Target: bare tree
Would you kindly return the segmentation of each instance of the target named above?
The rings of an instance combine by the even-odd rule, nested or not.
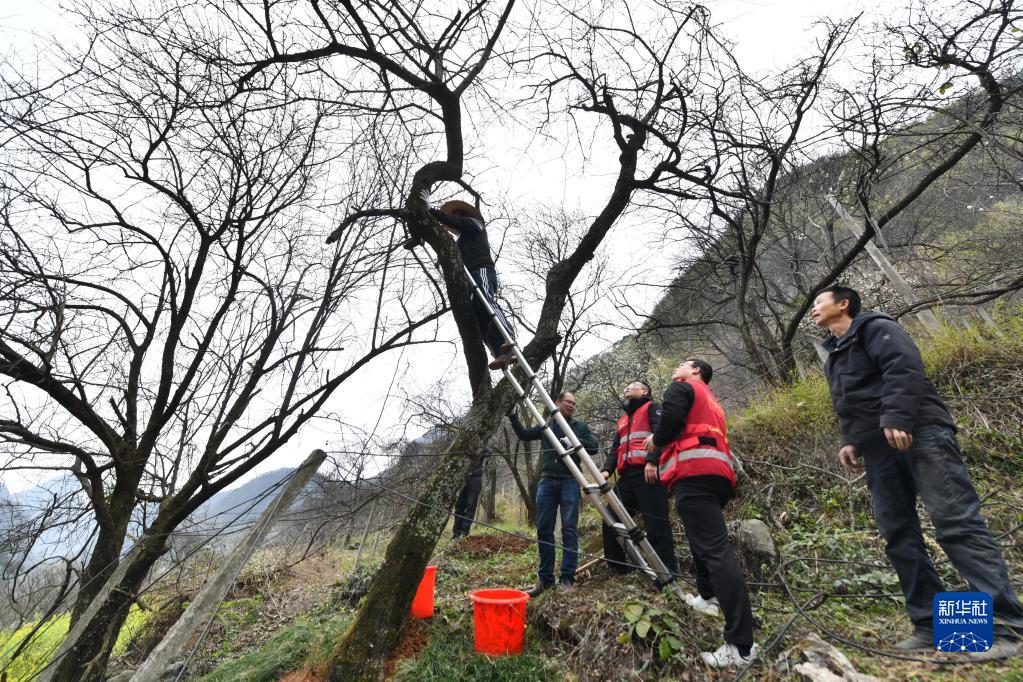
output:
[[[77,482],[76,509],[86,509],[95,533],[77,577],[72,620],[78,636],[72,648],[50,664],[53,679],[100,679],[116,636],[151,567],[161,558],[176,527],[209,499],[285,446],[355,372],[391,349],[425,341],[445,305],[431,288],[416,294],[388,268],[419,267],[400,247],[402,236],[392,221],[364,221],[325,252],[321,242],[339,214],[364,201],[387,201],[395,188],[330,141],[331,104],[307,99],[281,107],[297,75],[289,67],[276,72],[276,89],[238,89],[235,73],[203,51],[232,44],[203,23],[188,24],[190,50],[168,35],[183,36],[173,14],[159,17],[101,14],[83,16],[96,31],[86,56],[68,56],[70,75],[43,89],[5,69],[4,148],[0,183],[0,375],[4,380],[0,437],[8,471],[65,472]],[[122,559],[131,524],[139,536],[122,579],[87,622],[77,621]],[[327,177],[349,179],[346,194],[324,193]],[[377,300],[376,315],[366,315],[358,299]],[[359,134],[379,142],[380,131],[368,126]],[[401,156],[387,155],[388,168],[400,167]]]
[[[373,679],[393,648],[417,584],[472,461],[462,453],[479,452],[515,397],[508,383],[491,384],[458,252],[433,221],[418,195],[442,182],[462,182],[465,162],[462,99],[469,90],[484,98],[487,83],[479,78],[496,52],[514,3],[478,3],[449,19],[422,6],[408,12],[383,3],[318,3],[299,37],[289,31],[303,21],[284,21],[271,11],[266,18],[251,18],[249,34],[254,37],[249,69],[238,80],[246,88],[271,81],[287,64],[302,63],[341,84],[334,96],[343,99],[354,90],[337,73],[362,74],[360,102],[372,101],[374,114],[400,117],[406,110],[418,116],[414,121],[400,120],[406,131],[417,130],[423,143],[431,137],[419,127],[428,121],[442,141],[443,161],[426,161],[412,174],[402,207],[372,205],[352,214],[342,223],[345,230],[367,218],[384,215],[402,219],[413,239],[425,241],[437,255],[466,359],[473,399],[446,456],[439,459],[430,478],[420,487],[418,502],[398,528],[379,571],[350,628],[335,648],[331,679]],[[598,71],[589,54],[573,55],[576,35],[562,43],[547,42],[533,63],[555,78],[545,77],[538,90],[541,101],[565,100],[576,110],[597,115],[605,124],[619,159],[615,182],[583,235],[566,256],[546,272],[546,293],[532,340],[523,349],[532,366],[539,366],[555,349],[568,290],[625,208],[638,184],[637,168],[646,136],[644,121],[657,116],[665,101],[686,96],[664,67],[677,42],[689,43],[691,36],[684,33],[691,13],[678,16],[668,29],[659,29],[656,42],[643,42],[634,26],[621,42],[653,56],[653,62],[642,65],[644,91],[628,90]],[[614,64],[626,70],[623,80],[640,74],[623,55]],[[569,15],[583,34],[593,35],[593,25]],[[295,10],[295,3],[282,3],[275,11]],[[426,157],[428,148],[420,143],[416,149]]]
[[[690,274],[675,284],[685,288],[671,297],[682,307],[673,311],[662,305],[653,324],[687,330],[724,356],[740,357],[754,378],[778,384],[792,378],[807,328],[804,318],[817,291],[847,274],[875,235],[893,232],[896,244],[922,245],[921,213],[912,211],[932,188],[992,134],[1017,86],[1013,80],[1019,45],[1010,28],[1019,15],[1012,2],[993,1],[940,10],[925,4],[905,24],[886,27],[885,42],[869,45],[875,56],[862,82],[852,89],[840,85],[834,74],[841,56],[857,48],[855,21],[823,25],[816,55],[772,77],[753,77],[734,57],[729,44],[720,41],[709,54],[708,83],[700,108],[689,111],[692,134],[682,163],[669,167],[651,189],[668,201],[698,255],[684,264]],[[941,113],[949,83],[969,80],[981,86],[950,113]],[[856,235],[849,234],[829,203],[829,197],[852,206],[862,224]],[[709,210],[694,209],[693,192]],[[667,145],[670,129],[657,132]],[[728,338],[742,339],[738,347]]]

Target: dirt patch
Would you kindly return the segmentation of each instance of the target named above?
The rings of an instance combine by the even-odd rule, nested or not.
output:
[[[476,535],[463,538],[452,547],[452,554],[460,555],[473,559],[484,558],[502,552],[519,554],[523,552],[533,544],[531,541],[517,536],[505,534],[488,534],[486,535]]]
[[[421,621],[417,619],[408,619],[401,640],[385,666],[384,679],[389,680],[395,676],[397,668],[401,661],[407,658],[413,658],[429,644],[429,637]]]
[[[313,671],[306,669],[302,669],[297,671],[292,672],[281,678],[279,682],[322,682],[326,679],[324,675],[319,672]]]

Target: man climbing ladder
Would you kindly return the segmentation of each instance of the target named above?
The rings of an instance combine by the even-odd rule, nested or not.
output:
[[[512,338],[512,328],[497,302],[498,280],[494,262],[491,255],[484,218],[476,207],[462,200],[452,200],[445,203],[438,209],[430,207],[430,214],[451,233],[457,236],[457,245],[465,267],[476,290],[482,293],[473,296],[473,310],[484,341],[494,358],[489,364],[491,370],[500,369],[515,359],[508,353],[508,346],[505,342],[505,336],[498,328],[498,324],[508,332],[507,337]],[[421,197],[427,205],[432,204],[428,190],[423,190]],[[483,304],[484,297],[489,307]]]
[[[431,214],[443,225],[459,235],[458,244],[464,271],[472,287],[474,311],[485,342],[495,358],[490,364],[490,369],[501,369],[523,405],[542,426],[543,436],[600,513],[603,521],[611,527],[631,564],[646,574],[660,586],[672,584],[681,599],[693,599],[675,584],[675,575],[657,554],[642,529],[635,522],[602,474],[521,352],[506,318],[494,301],[497,283],[482,216],[476,208],[465,201],[446,202],[439,210],[431,208]],[[534,388],[550,417],[546,421],[528,396]],[[517,362],[522,369],[526,387],[512,373],[510,366]],[[420,197],[430,206],[430,193],[424,190]],[[550,426],[556,424],[563,437],[559,439]]]

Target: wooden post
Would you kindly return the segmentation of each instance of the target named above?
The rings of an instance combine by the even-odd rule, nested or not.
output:
[[[811,342],[822,364],[827,361],[829,354],[822,343],[815,337],[811,337]]]
[[[193,601],[131,678],[132,682],[157,682],[171,664],[177,659],[197,628],[211,619],[218,609],[241,569],[266,532],[281,514],[285,512],[326,458],[326,452],[318,449],[313,451],[296,471],[284,489],[277,497],[261,514],[247,534],[232,551],[227,560],[216,576],[207,582]]]
[[[371,560],[376,557],[378,544],[383,530],[381,529],[374,532],[374,540],[370,555]]]
[[[360,564],[363,548],[365,544],[370,526],[371,526],[379,500],[374,500],[361,540],[352,572],[353,574],[358,568]]]
[[[895,268],[889,260],[871,240],[867,242],[865,249],[902,297],[907,304],[914,304],[919,300],[908,283]],[[828,201],[838,214],[849,231],[858,239],[862,234],[858,226],[846,210],[833,196],[829,196]],[[934,312],[928,309],[922,309],[915,313],[932,334],[939,333],[941,326]],[[874,224],[875,233],[880,234],[876,224]]]

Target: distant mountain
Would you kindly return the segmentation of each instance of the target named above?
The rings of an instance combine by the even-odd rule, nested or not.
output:
[[[236,487],[222,491],[195,512],[186,524],[193,532],[208,529],[211,533],[241,519],[257,517],[276,497],[282,488],[282,482],[296,469],[281,468],[258,476]],[[69,472],[14,494],[0,484],[0,506],[4,507],[0,519],[0,532],[13,525],[36,519],[57,501],[58,507],[66,510],[65,518],[73,516],[72,511],[85,505],[78,480]],[[34,561],[49,556],[65,555],[78,552],[90,539],[94,525],[88,516],[45,530],[30,548],[22,548]],[[136,517],[135,528],[129,531],[130,537],[138,534],[138,523],[143,519],[141,506]],[[156,505],[151,505],[146,518],[151,519],[155,516]],[[238,535],[230,535],[229,538],[236,539]]]
[[[241,516],[256,516],[263,511],[278,494],[283,487],[282,482],[297,468],[280,468],[260,475],[238,486],[220,492],[196,512],[194,519],[215,519],[215,523],[219,527]]]

